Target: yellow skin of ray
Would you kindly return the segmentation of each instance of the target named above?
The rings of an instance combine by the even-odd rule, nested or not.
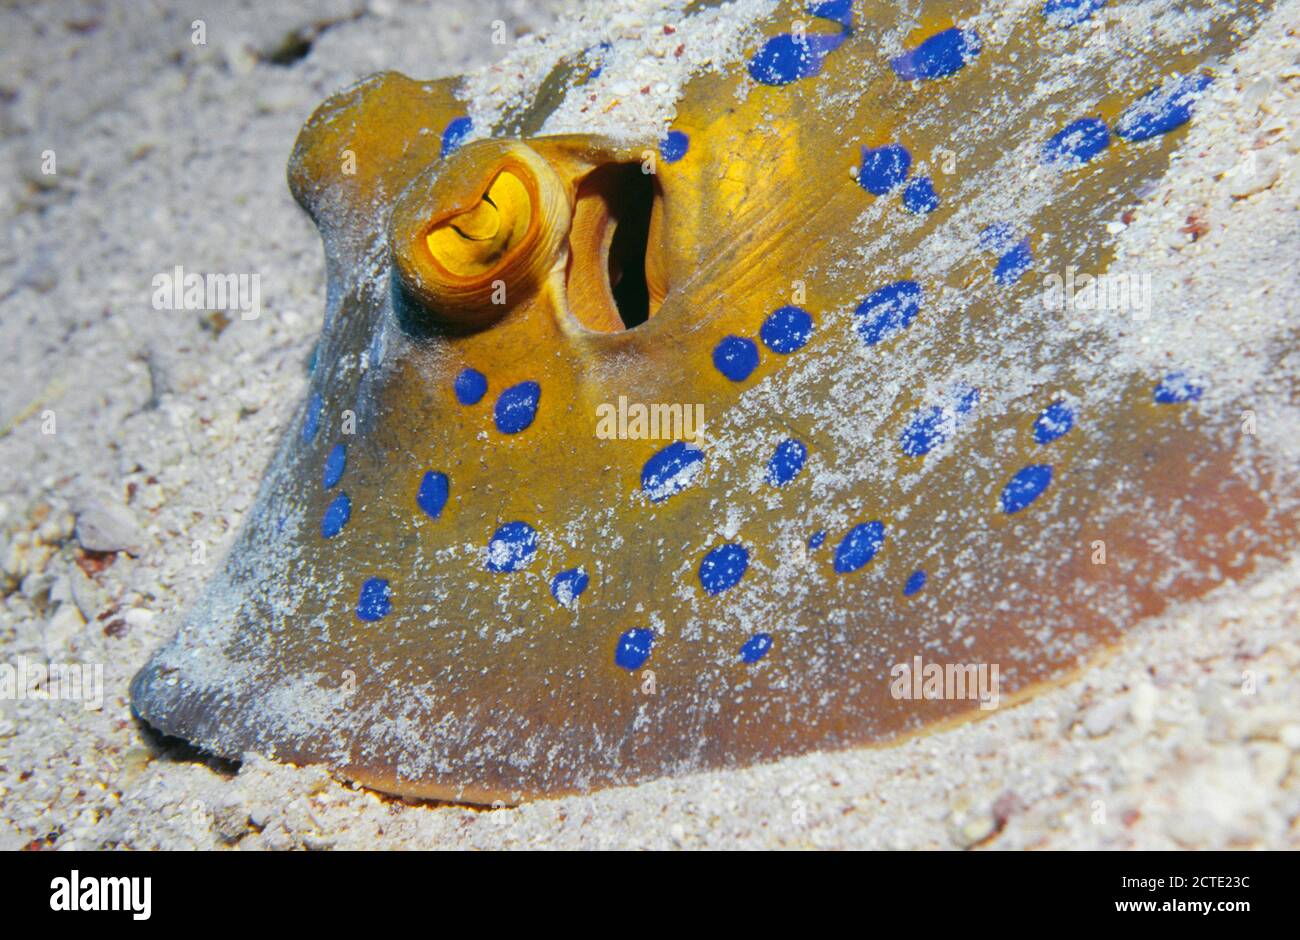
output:
[[[937,278],[912,260],[925,235],[959,217],[965,180],[981,178],[1007,156],[1000,141],[1039,140],[1086,113],[1112,117],[1170,69],[1189,69],[1232,46],[1222,28],[1196,50],[1167,49],[1131,66],[1127,89],[1115,91],[1110,58],[1083,64],[1063,102],[1003,119],[991,141],[953,117],[913,121],[953,95],[969,104],[998,89],[990,70],[1016,56],[1026,88],[1050,63],[1040,45],[1061,39],[1037,19],[948,79],[901,83],[870,38],[894,23],[890,4],[857,4],[854,33],[814,77],[779,89],[757,86],[735,71],[694,80],[672,124],[691,139],[682,161],[654,166],[663,201],[650,250],[668,291],[654,317],[633,331],[592,332],[570,306],[581,294],[565,284],[566,240],[583,179],[607,163],[641,163],[655,149],[578,136],[469,144],[442,161],[437,132],[462,110],[448,82],[420,83],[387,73],[327,101],[302,131],[291,165],[290,187],[321,227],[341,299],[321,342],[323,363],[368,346],[391,265],[414,298],[409,311],[433,335],[400,340],[373,389],[374,405],[349,447],[345,487],[356,506],[347,529],[326,541],[314,529],[335,491],[321,489],[318,467],[338,435],[291,448],[293,488],[268,484],[267,504],[303,513],[293,564],[307,584],[285,622],[265,628],[272,592],[254,592],[222,652],[254,676],[225,686],[135,696],[145,718],[226,754],[257,746],[297,761],[327,761],[350,777],[390,793],[488,803],[576,792],[688,770],[741,765],[821,748],[875,744],[977,712],[973,701],[898,701],[889,696],[889,667],[917,653],[1013,666],[1002,687],[1007,700],[1064,673],[1173,598],[1196,595],[1294,542],[1295,516],[1280,517],[1259,495],[1270,488],[1243,480],[1211,416],[1151,403],[1152,376],[1130,376],[1121,401],[1094,403],[1070,364],[1088,355],[1086,337],[1057,337],[1030,354],[1060,366],[1059,381],[1004,411],[981,415],[952,452],[907,458],[894,444],[924,395],[923,380],[992,353],[978,341],[997,332],[1029,281],[1008,292],[992,287],[993,256],[969,251]],[[1028,225],[1038,270],[1105,270],[1113,249],[1092,235],[1134,179],[1158,177],[1182,132],[1136,146],[1119,141],[1069,179]],[[730,457],[710,456],[696,485],[657,505],[638,494],[642,466],[666,441],[596,439],[595,409],[622,396],[641,402],[701,402]],[[960,151],[961,175],[932,174],[942,205],[924,220],[905,219],[849,177],[861,147],[901,140],[920,160],[944,145]],[[789,358],[766,352],[747,381],[734,384],[712,366],[712,349],[727,334],[750,336],[796,289],[817,326],[809,345]],[[1087,423],[1052,445],[1053,487],[1027,511],[1007,517],[997,498],[1011,471],[1043,457],[1028,430],[1037,414],[1062,388],[1088,402]],[[301,673],[328,691],[347,673],[356,678],[348,703],[309,731],[279,732],[248,692]],[[781,411],[745,403],[745,392],[772,387],[779,402],[836,402],[846,380],[892,398],[869,453],[844,452],[836,423],[853,418],[827,407]],[[927,299],[914,326],[864,352],[848,313],[870,290],[907,277],[923,282]],[[490,574],[477,553],[501,523],[529,522],[542,541],[526,571]],[[811,467],[781,491],[756,490],[747,472],[785,435],[808,445]],[[855,522],[880,519],[890,534],[878,558],[851,575],[832,572],[832,546]],[[704,552],[727,540],[745,544],[751,565],[740,585],[708,597],[695,574]],[[503,436],[492,426],[491,403],[501,390],[525,380],[541,384],[541,406],[527,431]],[[792,518],[831,532],[827,547],[790,583],[790,540],[776,540]],[[394,611],[376,624],[358,624],[354,612],[360,576],[388,578]],[[654,655],[635,673],[614,665],[613,646],[625,629],[656,626]],[[745,611],[759,611],[776,645],[757,669],[738,661]],[[414,496],[425,469],[448,473],[452,495],[438,520],[421,517]],[[549,576],[582,565],[593,580],[574,611],[551,602]],[[488,374],[489,396],[474,408],[456,403],[451,383],[466,365]],[[320,387],[329,416],[355,406],[359,379],[349,375]],[[945,574],[918,598],[901,598],[898,586],[919,565]],[[1146,543],[1171,532],[1180,547],[1177,571]],[[1109,496],[1135,474],[1146,500],[1117,506]],[[748,509],[736,532],[720,533],[716,517],[733,503]],[[146,678],[186,671],[183,656],[163,653]],[[1099,570],[1087,557],[1093,540],[1105,539],[1117,564]],[[956,574],[1000,572],[994,584],[963,590]],[[505,266],[508,303],[490,303],[491,281]],[[794,5],[776,15],[766,34],[781,32],[801,11]],[[988,301],[955,308],[945,288]],[[926,330],[943,326],[951,341],[927,346]],[[767,576],[779,571],[788,593],[769,594]],[[355,174],[338,170],[345,151],[358,155]],[[803,359],[827,364],[820,372],[796,373]],[[946,641],[958,621],[971,644]],[[420,730],[412,744],[390,721]],[[957,23],[977,7],[948,8]],[[1025,644],[1046,629],[1052,645]]]

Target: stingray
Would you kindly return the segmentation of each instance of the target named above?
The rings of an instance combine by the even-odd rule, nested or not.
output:
[[[381,792],[472,803],[516,802],[825,750],[883,744],[1006,705],[1076,670],[1172,601],[1195,597],[1294,547],[1297,514],[1276,471],[1236,429],[1238,411],[1212,405],[1215,376],[1177,362],[1155,372],[1117,365],[1096,316],[1132,316],[1138,299],[1080,315],[1084,283],[1115,285],[1116,226],[1159,182],[1225,60],[1267,13],[1267,4],[1127,4],[1066,0],[1017,7],[833,1],[783,5],[758,27],[742,61],[694,76],[658,140],[539,133],[556,103],[596,72],[589,60],[558,65],[533,106],[476,129],[450,80],[378,74],[326,100],[303,127],[289,162],[290,190],[320,229],[329,275],[324,320],[309,386],[222,567],[172,639],[134,678],[132,708],[146,723],[222,756],[261,752],[295,764],[320,763]],[[1151,31],[1123,32],[1121,16],[1164,15]]]

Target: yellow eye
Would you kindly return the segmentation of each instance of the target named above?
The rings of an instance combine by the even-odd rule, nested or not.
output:
[[[554,170],[536,151],[518,142],[489,140],[470,143],[417,178],[400,195],[390,220],[389,241],[397,272],[420,317],[459,329],[478,329],[493,323],[537,291],[555,267],[568,237],[573,195]]]
[[[462,277],[477,277],[491,270],[511,248],[520,244],[526,234],[533,213],[529,189],[513,172],[503,171],[497,175],[476,206],[436,224],[426,237],[426,244],[435,261],[452,274]]]

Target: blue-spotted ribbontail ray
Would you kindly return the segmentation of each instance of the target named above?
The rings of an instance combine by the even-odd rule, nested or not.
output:
[[[1172,600],[1194,597],[1295,546],[1297,481],[1239,430],[1241,409],[1197,360],[1147,369],[1118,356],[1109,318],[1149,316],[1160,292],[1116,265],[1117,220],[1141,213],[1230,54],[1268,15],[1268,3],[825,3],[779,5],[738,61],[693,78],[658,141],[543,135],[544,106],[477,129],[450,79],[428,83],[382,73],[328,99],[302,129],[290,163],[290,187],[320,228],[329,264],[327,307],[312,383],[218,578],[133,685],[133,706],[147,722],[222,755],[261,750],[295,762],[323,762],[380,791],[473,802],[515,801],[890,740],[981,712],[989,697],[927,695],[913,662],[996,666],[1001,705],[1071,671]]]

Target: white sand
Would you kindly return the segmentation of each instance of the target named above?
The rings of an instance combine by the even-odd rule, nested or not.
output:
[[[249,506],[266,459],[305,387],[305,367],[323,309],[324,279],[317,233],[289,198],[282,168],[297,128],[320,100],[360,75],[388,67],[426,78],[484,67],[469,84],[479,124],[529,94],[557,59],[605,39],[614,43],[593,102],[572,100],[551,118],[547,130],[597,129],[644,133],[664,125],[687,72],[740,54],[742,20],[768,6],[752,0],[683,25],[678,7],[610,1],[564,15],[550,4],[457,0],[445,3],[317,2],[308,13],[253,14],[257,4],[205,4],[205,13],[95,12],[96,6],[56,3],[0,12],[0,146],[20,174],[7,182],[0,266],[0,338],[8,380],[0,384],[0,640],[5,664],[27,659],[104,664],[105,697],[97,712],[70,701],[0,701],[0,846],[78,847],[853,846],[910,847],[1297,847],[1300,835],[1300,560],[1269,565],[1250,581],[1131,629],[1124,644],[1073,681],[979,722],[920,737],[895,748],[815,755],[733,772],[700,775],[493,812],[399,802],[338,782],[319,769],[298,769],[250,756],[236,772],[178,748],[160,754],[129,717],[126,683],[198,595]],[[1116,338],[1133,358],[1194,346],[1250,389],[1265,386],[1271,372],[1250,372],[1232,351],[1260,347],[1299,308],[1300,176],[1296,171],[1300,92],[1300,2],[1291,0],[1230,63],[1233,73],[1206,99],[1166,181],[1120,240],[1123,253],[1171,278],[1193,278],[1182,332]],[[218,330],[208,315],[152,309],[150,278],[179,264],[193,271],[261,271],[263,316]],[[72,506],[123,507],[139,531],[109,516],[106,535],[143,543],[88,578],[75,563]],[[1296,416],[1281,408],[1259,414],[1261,440],[1286,453],[1300,441]],[[265,62],[293,32],[315,39],[307,57],[284,66]],[[1262,178],[1247,186],[1231,169],[1250,151],[1263,157]],[[1176,231],[1195,208],[1209,229],[1194,245]],[[1237,307],[1247,290],[1253,315],[1229,321],[1213,313]],[[190,43],[194,16],[206,18],[207,46]],[[40,173],[44,150],[56,152],[58,175]],[[496,19],[507,24],[507,45],[488,41]],[[1295,352],[1277,368],[1296,375]]]

